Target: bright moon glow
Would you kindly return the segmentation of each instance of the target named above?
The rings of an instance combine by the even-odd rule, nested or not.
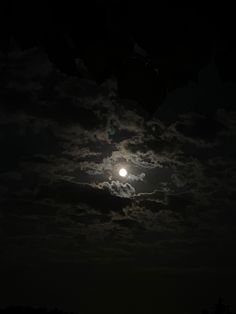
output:
[[[126,177],[127,175],[127,170],[123,168],[122,167],[119,171],[119,175],[122,177]]]

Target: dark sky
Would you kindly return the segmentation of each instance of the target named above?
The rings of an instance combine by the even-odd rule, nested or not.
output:
[[[208,8],[201,4],[191,5],[182,2],[174,6],[168,2],[155,6],[151,2],[90,0],[78,5],[67,2],[53,6],[39,1],[12,3],[1,9],[0,81],[0,306],[25,305],[57,307],[84,314],[133,313],[201,313],[202,308],[212,306],[221,295],[235,311],[236,246],[236,188],[235,158],[236,152],[236,101],[234,27],[232,8],[216,6]],[[127,178],[121,178],[117,173],[122,166],[128,170]]]

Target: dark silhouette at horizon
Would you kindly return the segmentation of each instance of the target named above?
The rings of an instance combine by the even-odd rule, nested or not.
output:
[[[66,311],[61,310],[56,307],[50,308],[43,307],[21,306],[8,306],[6,307],[0,308],[0,314],[83,314],[82,312],[78,312]],[[223,297],[219,297],[218,302],[212,306],[209,307],[202,310],[201,314],[235,314],[235,312],[230,311],[230,307],[224,303]],[[95,310],[94,314],[97,312]],[[129,312],[132,314],[132,311]]]

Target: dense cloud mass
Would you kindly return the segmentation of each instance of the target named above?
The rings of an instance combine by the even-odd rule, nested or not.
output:
[[[183,267],[183,262],[192,269],[217,267],[223,270],[236,262],[232,252],[236,239],[234,224],[236,219],[235,176],[236,138],[235,83],[222,83],[213,61],[200,71],[196,83],[191,81],[186,85],[171,92],[152,117],[147,116],[144,109],[133,101],[118,98],[116,78],[110,78],[100,85],[89,79],[74,77],[61,73],[42,50],[36,48],[23,51],[15,49],[10,53],[7,62],[1,54],[0,67],[2,72],[0,98],[1,107],[0,118],[0,194],[1,244],[6,254],[0,256],[1,266],[20,264],[31,265],[50,262],[65,263],[72,260],[78,263],[135,263],[136,267],[173,268],[177,269]],[[118,176],[119,167],[127,167],[128,175],[125,179]]]

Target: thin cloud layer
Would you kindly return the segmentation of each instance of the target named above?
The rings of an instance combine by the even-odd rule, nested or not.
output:
[[[236,238],[233,224],[235,220],[235,141],[235,112],[227,99],[231,85],[223,84],[215,73],[215,67],[213,63],[199,73],[199,82],[173,91],[153,117],[147,119],[140,108],[130,101],[118,99],[115,77],[98,86],[94,81],[67,76],[54,67],[43,52],[37,49],[11,52],[2,81],[1,93],[0,136],[1,153],[0,158],[0,208],[2,244],[6,250],[5,257],[0,259],[1,264],[21,262],[35,264],[39,255],[45,262],[61,260],[66,263],[72,258],[74,262],[87,263],[95,260],[99,263],[110,263],[115,256],[116,262],[132,263],[139,260],[140,265],[154,267],[179,267],[185,259],[191,267],[225,267],[227,261],[213,259],[222,253],[226,243],[229,257]],[[118,176],[118,168],[124,166],[128,169],[128,177],[123,179]],[[205,102],[212,103],[211,110],[205,108]],[[34,248],[31,254],[27,248]],[[200,256],[205,256],[204,262]]]

